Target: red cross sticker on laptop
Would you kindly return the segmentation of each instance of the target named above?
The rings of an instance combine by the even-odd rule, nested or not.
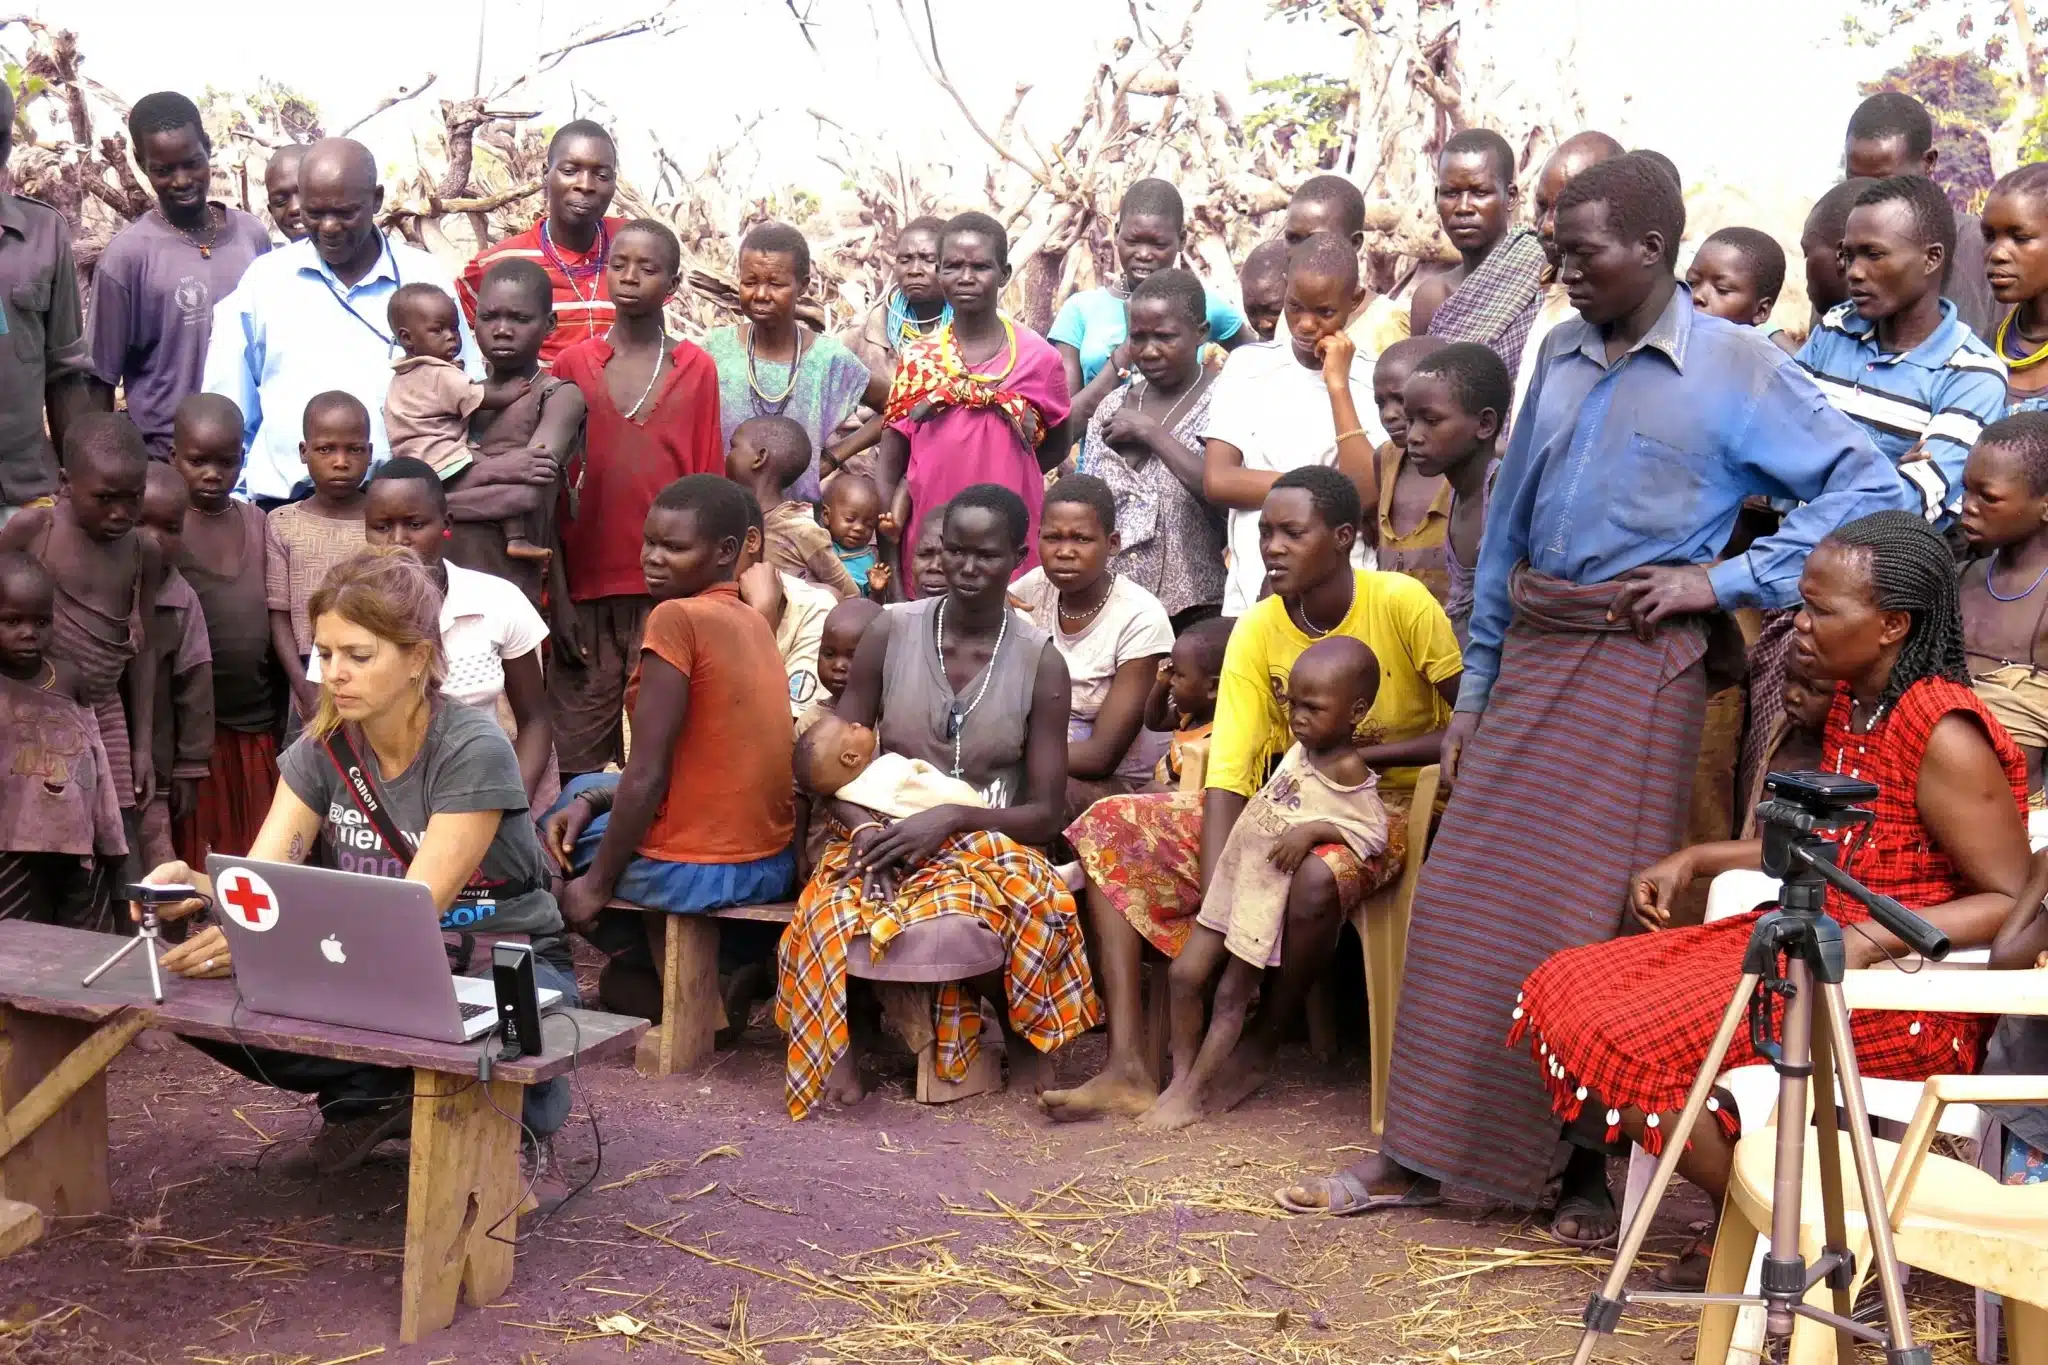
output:
[[[223,916],[237,926],[255,932],[267,932],[278,923],[278,901],[271,888],[263,878],[245,869],[235,868],[224,873],[220,880],[218,901]]]

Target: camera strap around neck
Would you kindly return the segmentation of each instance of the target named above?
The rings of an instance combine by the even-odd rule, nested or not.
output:
[[[378,784],[345,725],[338,725],[328,736],[324,746],[350,798],[389,851],[409,867],[419,854],[416,842],[399,827]],[[499,901],[534,890],[534,886],[488,881],[478,873],[457,893],[456,904],[484,910],[483,919],[493,912]],[[468,971],[480,936],[466,930],[445,930],[452,970]],[[505,939],[530,942],[529,934],[490,934],[490,940]]]

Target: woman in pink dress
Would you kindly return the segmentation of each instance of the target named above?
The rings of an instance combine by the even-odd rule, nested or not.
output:
[[[994,483],[1017,492],[1030,512],[1029,551],[1017,568],[1018,576],[1037,565],[1037,521],[1044,494],[1044,475],[1064,460],[1070,443],[1067,426],[1070,398],[1063,363],[1051,343],[999,312],[1000,295],[1009,278],[1008,241],[1000,224],[984,213],[966,213],[949,220],[940,238],[940,278],[953,321],[903,348],[890,393],[876,471],[881,490],[897,527],[913,527],[924,509],[939,507],[971,484]],[[899,570],[898,578],[914,596],[912,581]]]

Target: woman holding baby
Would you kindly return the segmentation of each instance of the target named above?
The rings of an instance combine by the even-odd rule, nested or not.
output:
[[[1014,491],[980,484],[959,492],[946,509],[943,534],[947,592],[887,612],[863,636],[833,719],[813,727],[798,755],[798,767],[826,802],[835,829],[782,943],[776,1021],[788,1034],[788,1106],[793,1118],[805,1115],[823,1094],[847,1104],[862,1094],[847,1019],[847,962],[856,938],[880,960],[893,940],[948,934],[999,938],[1006,965],[984,979],[939,985],[934,1020],[940,1076],[961,1078],[979,1046],[978,999],[1001,1000],[1011,1088],[1036,1095],[1049,1075],[1044,1056],[1094,1025],[1098,1011],[1074,901],[1042,851],[1060,831],[1067,774],[1068,673],[1049,636],[1007,605],[1007,589],[1027,547],[1028,510]]]

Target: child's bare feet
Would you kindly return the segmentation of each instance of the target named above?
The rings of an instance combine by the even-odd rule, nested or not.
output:
[[[505,552],[508,558],[518,560],[544,563],[552,559],[552,551],[523,538],[507,538]]]
[[[1135,1117],[1143,1114],[1157,1102],[1160,1093],[1141,1065],[1128,1068],[1113,1065],[1077,1088],[1047,1091],[1041,1097],[1042,1106],[1057,1121],[1072,1122],[1116,1115]]]
[[[849,1045],[828,1076],[824,1093],[829,1102],[840,1107],[851,1107],[866,1097],[859,1069],[859,1061],[856,1049]]]
[[[1210,1113],[1229,1112],[1254,1094],[1265,1080],[1272,1057],[1272,1047],[1247,1040],[1235,1048],[1208,1088]]]
[[[1207,1115],[1200,1089],[1191,1085],[1184,1085],[1177,1080],[1162,1094],[1154,1105],[1138,1118],[1138,1126],[1153,1131],[1178,1131],[1194,1124]]]
[[[1007,1040],[1006,1059],[1008,1064],[1007,1093],[1034,1100],[1041,1099],[1054,1078],[1052,1059],[1021,1038],[1014,1037]]]

